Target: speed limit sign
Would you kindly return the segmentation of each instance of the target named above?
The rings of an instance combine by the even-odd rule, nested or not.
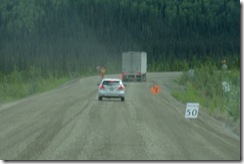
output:
[[[185,118],[197,118],[198,116],[199,107],[199,103],[187,103],[186,108],[185,114]]]

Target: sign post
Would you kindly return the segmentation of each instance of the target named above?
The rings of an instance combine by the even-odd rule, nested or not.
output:
[[[98,77],[100,73],[100,66],[98,64],[96,67],[98,73]]]

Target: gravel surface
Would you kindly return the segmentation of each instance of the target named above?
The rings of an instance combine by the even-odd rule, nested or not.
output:
[[[117,99],[106,99],[98,102],[97,93],[98,88],[97,83],[101,80],[97,76],[80,79],[74,82],[69,83],[49,92],[32,96],[22,100],[0,106],[0,159],[7,160],[240,160],[240,136],[236,135],[224,127],[222,123],[214,119],[200,109],[198,118],[189,120],[184,117],[185,111],[185,105],[179,102],[171,96],[171,88],[173,84],[172,80],[176,79],[182,74],[179,72],[167,72],[163,73],[148,73],[147,78],[147,82],[128,82],[126,89],[126,97],[124,103]],[[161,91],[156,96],[151,93],[150,88],[156,84],[160,85]],[[110,75],[109,77],[119,77],[119,75]]]

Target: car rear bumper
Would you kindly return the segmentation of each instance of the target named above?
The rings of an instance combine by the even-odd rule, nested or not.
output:
[[[120,98],[123,97],[124,99],[125,95],[125,92],[124,91],[113,93],[109,92],[111,93],[107,92],[99,91],[98,94],[99,97],[116,98]]]

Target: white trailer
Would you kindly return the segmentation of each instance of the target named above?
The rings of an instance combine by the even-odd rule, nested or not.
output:
[[[122,53],[122,75],[123,81],[146,81],[147,63],[147,54],[146,52],[132,51],[128,51],[130,52],[126,52]]]

